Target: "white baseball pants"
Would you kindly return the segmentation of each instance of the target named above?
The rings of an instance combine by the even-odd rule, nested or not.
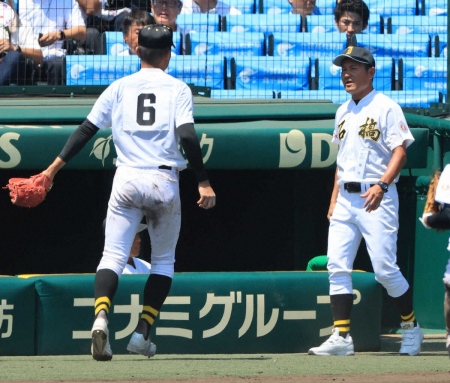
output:
[[[410,286],[400,271],[397,263],[398,208],[399,204],[397,191],[395,185],[390,185],[389,190],[383,197],[380,207],[374,211],[369,213],[362,207],[366,199],[359,197],[371,186],[363,184],[361,193],[349,193],[341,185],[336,205],[331,218],[328,239],[328,267],[330,286],[330,295],[343,294],[353,294],[351,274],[354,262],[360,242],[364,238],[376,278],[386,289],[388,294],[395,298],[404,294]]]
[[[179,193],[179,175],[177,170],[143,169],[119,166],[115,174],[111,194],[108,206],[105,234],[105,245],[102,258],[97,269],[111,269],[120,276],[126,264],[137,228],[144,215],[146,216],[151,243],[151,273],[173,277],[174,272],[175,250],[179,235],[181,220],[181,209]]]

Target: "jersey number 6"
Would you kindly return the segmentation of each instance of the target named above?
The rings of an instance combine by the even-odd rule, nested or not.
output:
[[[141,94],[138,96],[137,115],[136,121],[140,125],[152,125],[155,121],[155,110],[153,106],[149,106],[148,104],[154,104],[156,100],[155,94]],[[146,103],[146,100],[150,101]]]

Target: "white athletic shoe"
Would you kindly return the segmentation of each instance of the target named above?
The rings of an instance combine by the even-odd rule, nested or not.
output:
[[[446,341],[446,348],[448,352],[450,358],[450,334],[447,334]]]
[[[143,355],[149,358],[154,356],[156,352],[156,345],[151,342],[150,338],[145,340],[143,335],[135,332],[134,331],[127,346],[127,350],[131,352]]]
[[[332,331],[332,335],[323,343],[318,347],[311,348],[308,352],[308,355],[333,356],[349,356],[354,355],[354,349],[352,337],[347,333],[346,339],[339,335],[339,329],[335,327]]]
[[[419,325],[415,326],[413,322],[407,323],[401,323],[402,333],[402,342],[401,347],[399,352],[401,355],[405,355],[414,356],[419,354],[421,350],[421,346],[423,339],[423,333]]]
[[[109,332],[107,322],[104,318],[97,318],[94,322],[91,332],[92,341],[91,348],[91,352],[94,359],[98,361],[108,361],[112,359],[113,354],[110,346],[109,339]]]

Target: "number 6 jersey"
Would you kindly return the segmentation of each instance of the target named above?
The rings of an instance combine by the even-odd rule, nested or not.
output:
[[[101,94],[87,118],[92,123],[102,130],[112,127],[112,133],[117,155],[117,167],[122,165],[140,168],[156,168],[161,165],[167,165],[181,170],[186,168],[186,162],[178,149],[179,137],[175,128],[187,123],[194,123],[192,93],[189,87],[183,82],[170,76],[160,69],[152,68],[144,68],[138,72],[115,81]]]

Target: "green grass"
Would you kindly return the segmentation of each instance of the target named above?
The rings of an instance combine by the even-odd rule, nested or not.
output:
[[[45,381],[53,380],[57,382],[79,380],[101,381],[110,380],[114,381],[140,379],[183,379],[195,377],[209,377],[232,376],[241,377],[284,376],[316,374],[331,374],[335,375],[392,373],[431,372],[448,372],[450,382],[450,361],[447,352],[428,352],[415,357],[406,357],[393,353],[377,352],[379,353],[358,353],[353,357],[327,357],[309,356],[305,354],[203,355],[159,355],[150,359],[135,355],[115,355],[111,362],[96,362],[89,356],[36,356],[0,357],[0,382],[11,382],[16,380]]]

